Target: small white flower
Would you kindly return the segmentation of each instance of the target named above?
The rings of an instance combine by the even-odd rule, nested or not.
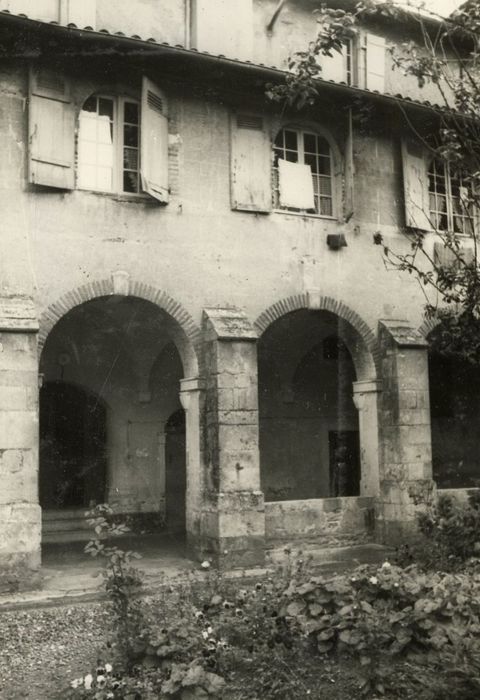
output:
[[[85,689],[90,690],[92,686],[93,681],[93,677],[92,674],[87,674],[84,678],[84,685]]]
[[[399,587],[399,585],[396,581],[394,584],[394,587]]]
[[[75,689],[83,685],[83,678],[77,678],[79,679],[75,679],[70,683],[71,687]]]
[[[204,560],[201,564],[201,568],[206,570],[210,568],[210,562],[206,560]]]
[[[207,631],[203,631],[202,634],[203,639],[206,640],[208,639],[209,635]]]
[[[113,670],[113,666],[111,664],[107,663],[106,665],[105,663],[105,672],[107,673],[111,673]]]
[[[373,576],[369,578],[369,582],[374,585],[375,585],[379,582],[378,581],[377,577]]]
[[[208,635],[212,635],[213,633],[213,629],[210,625],[207,629],[207,631]]]
[[[98,675],[96,681],[96,682],[99,687],[101,687],[105,684],[106,680],[106,677],[103,675]]]
[[[382,569],[387,570],[391,568],[391,566],[390,562],[386,561],[382,564]]]

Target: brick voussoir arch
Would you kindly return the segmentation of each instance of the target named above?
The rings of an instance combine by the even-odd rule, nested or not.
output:
[[[142,282],[128,280],[128,292],[120,295],[139,298],[152,303],[163,310],[176,322],[179,331],[178,335],[182,336],[180,352],[184,366],[186,376],[198,376],[201,339],[201,331],[187,311],[177,302],[165,292]],[[115,288],[113,278],[97,280],[68,291],[56,301],[48,306],[41,316],[38,342],[40,353],[49,334],[58,321],[70,311],[84,303],[96,299],[120,294]]]
[[[361,339],[373,362],[373,366],[376,376],[380,376],[380,357],[377,339],[373,331],[361,317],[344,303],[329,296],[322,296],[315,302],[315,310],[329,311],[348,323]],[[299,310],[312,310],[307,292],[282,299],[266,309],[257,319],[254,325],[261,336],[272,323],[289,313]],[[367,365],[364,370],[368,372]]]
[[[428,339],[429,334],[439,325],[441,324],[441,319],[437,317],[432,317],[434,318],[425,319],[421,325],[418,330],[421,335]]]

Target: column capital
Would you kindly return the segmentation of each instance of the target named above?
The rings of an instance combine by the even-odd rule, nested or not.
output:
[[[378,392],[382,391],[382,380],[371,379],[373,380],[365,380],[357,381],[353,382],[353,394],[360,394]]]
[[[192,396],[201,391],[205,388],[205,379],[198,377],[191,378],[185,378],[180,380],[180,390],[179,395],[180,401],[184,410],[187,411],[190,406]]]

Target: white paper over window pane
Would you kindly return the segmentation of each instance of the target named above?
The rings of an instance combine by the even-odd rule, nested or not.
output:
[[[281,207],[304,210],[310,210],[315,208],[314,197],[313,182],[311,170],[310,166],[302,163],[292,163],[279,158],[278,164],[279,170],[279,195]]]

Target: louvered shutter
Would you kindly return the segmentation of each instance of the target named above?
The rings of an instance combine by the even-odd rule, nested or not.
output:
[[[385,92],[385,70],[386,54],[385,49],[386,45],[385,38],[371,34],[367,34],[365,39],[366,45],[365,87],[370,90],[375,90],[381,92]]]
[[[402,153],[403,175],[406,225],[409,227],[424,230],[431,230],[431,225],[429,219],[429,204],[428,181],[427,162],[425,150],[421,144],[409,138],[402,139]]]
[[[164,96],[154,83],[144,77],[142,89],[141,126],[141,173],[142,189],[163,204],[169,203],[168,173],[168,125],[166,101]]]
[[[271,144],[264,120],[261,116],[242,114],[232,116],[231,129],[231,205],[233,209],[261,212],[267,212],[271,210],[272,189],[271,174]]]
[[[34,184],[69,190],[74,188],[75,126],[75,112],[73,103],[70,98],[70,88],[67,80],[60,72],[41,68],[36,71],[32,70],[30,74],[29,117],[29,181]]]
[[[74,23],[78,28],[90,27],[95,30],[96,26],[96,0],[61,0],[61,23],[65,24]]]

